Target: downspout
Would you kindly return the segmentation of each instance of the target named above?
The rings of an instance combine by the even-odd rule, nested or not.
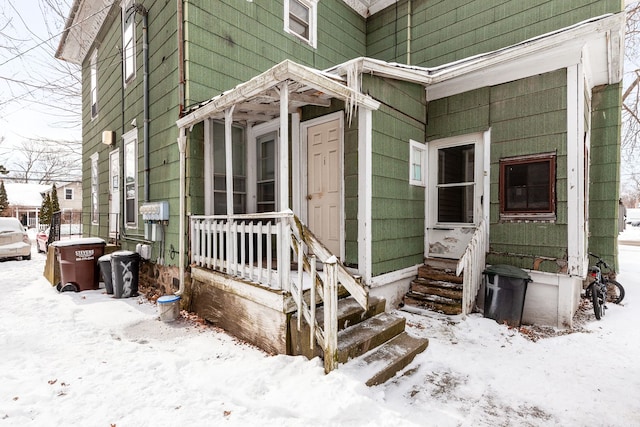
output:
[[[412,1],[408,0],[407,5],[407,44],[406,61],[407,65],[411,65],[411,36],[412,14]]]
[[[179,290],[174,294],[180,296],[184,293],[185,283],[184,284],[185,266],[185,234],[186,222],[185,218],[186,212],[185,200],[186,194],[186,141],[187,140],[185,128],[180,128],[177,140],[179,150],[180,170],[179,193],[179,277]]]
[[[179,74],[178,99],[179,104],[178,107],[178,117],[182,117],[184,112],[185,96],[185,84],[184,61],[184,44],[183,23],[184,9],[183,0],[177,0],[177,26],[178,48],[178,70]]]
[[[148,50],[149,52],[148,35],[148,11],[141,3],[134,3],[131,7],[134,12],[142,15],[143,29],[143,113],[144,117],[143,132],[143,155],[144,169],[143,173],[144,191],[144,202],[149,202],[149,172],[150,168],[149,163],[149,82]]]

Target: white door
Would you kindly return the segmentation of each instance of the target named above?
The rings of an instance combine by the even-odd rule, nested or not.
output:
[[[483,214],[483,145],[482,134],[472,134],[429,142],[428,153],[429,158],[427,192],[428,202],[427,221],[428,257],[459,259],[463,254]]]
[[[119,183],[120,175],[119,153],[117,149],[109,153],[109,171],[109,215],[108,219],[109,223],[109,236],[116,239],[118,236],[120,218],[120,204],[121,196]]]
[[[341,258],[342,181],[341,132],[341,119],[337,119],[307,127],[307,219],[309,228],[325,247],[335,255]]]

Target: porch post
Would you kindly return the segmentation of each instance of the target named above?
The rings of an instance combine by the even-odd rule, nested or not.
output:
[[[234,105],[225,111],[225,140],[226,192],[227,214],[230,218],[234,213],[233,208],[233,168],[232,135],[232,120]],[[235,269],[236,264],[235,260],[234,241],[232,234],[232,219],[228,218],[226,222],[226,248],[227,274],[232,274]]]
[[[371,259],[372,259],[371,211],[372,207],[372,181],[371,177],[372,169],[372,110],[361,106],[358,110],[358,221],[358,271],[366,284],[371,283],[372,273]]]
[[[289,98],[288,81],[283,81],[280,90],[280,117],[279,160],[279,188],[280,192],[279,205],[279,210],[282,211],[289,209],[289,155],[288,144],[289,140],[288,121],[288,110]]]
[[[289,152],[288,148],[289,140],[288,122],[289,102],[289,90],[288,81],[283,81],[280,87],[280,127],[279,150],[279,188],[280,192],[279,203],[279,210],[282,212],[289,209]],[[281,289],[287,291],[290,289],[289,280],[291,249],[290,243],[291,235],[287,221],[281,219],[281,228],[280,241],[278,257],[278,268],[280,285]]]
[[[225,111],[225,133],[226,175],[226,191],[227,211],[227,215],[233,215],[233,164],[232,141],[232,119],[233,111],[235,106],[233,106],[226,110]]]

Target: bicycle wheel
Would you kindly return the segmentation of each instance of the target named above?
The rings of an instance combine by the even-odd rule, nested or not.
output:
[[[622,285],[618,282],[614,280],[607,280],[607,302],[618,304],[624,299],[625,295],[625,291]]]
[[[591,289],[591,293],[594,312],[595,316],[597,320],[600,320],[602,315],[602,307],[600,303],[599,292],[598,287],[597,289],[596,283],[592,283],[594,284],[590,285]]]

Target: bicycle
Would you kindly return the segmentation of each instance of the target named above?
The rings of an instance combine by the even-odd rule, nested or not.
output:
[[[623,299],[625,295],[625,291],[622,285],[615,280],[608,277],[615,272],[602,258],[595,254],[589,252],[589,256],[596,258],[597,262],[589,268],[589,277],[593,280],[586,289],[586,297],[591,299],[596,319],[599,320],[605,315],[606,303],[612,303],[619,304]],[[603,274],[602,268],[608,269],[608,274]]]

